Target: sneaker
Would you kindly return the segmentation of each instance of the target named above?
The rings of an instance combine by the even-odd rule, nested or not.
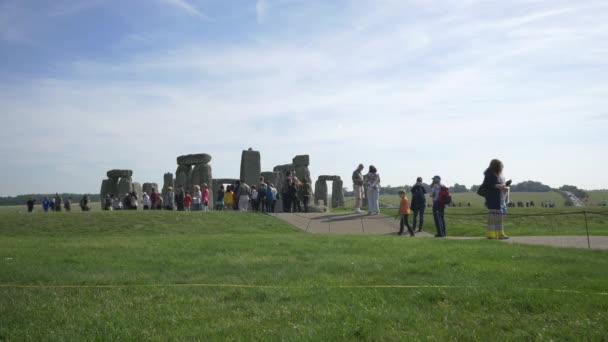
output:
[[[357,208],[353,211],[358,214],[362,213],[361,209],[359,208]]]
[[[419,233],[422,232],[422,229],[418,229],[419,230],[415,231]]]
[[[372,212],[368,212],[367,215],[372,215]]]
[[[374,215],[381,215],[379,214],[381,213],[378,212],[374,213]]]

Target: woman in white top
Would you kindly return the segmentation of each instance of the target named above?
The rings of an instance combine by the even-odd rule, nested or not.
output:
[[[202,193],[199,185],[195,185],[194,187],[193,202],[193,206],[195,211],[200,211],[202,208],[201,203]]]
[[[369,167],[369,172],[364,178],[366,183],[367,189],[368,215],[373,215],[371,214],[379,215],[380,212],[379,205],[380,177],[375,166],[371,165]]]

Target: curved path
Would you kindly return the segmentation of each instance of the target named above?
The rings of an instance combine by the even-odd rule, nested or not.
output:
[[[377,235],[396,234],[399,229],[399,221],[393,217],[382,215],[377,215],[369,216],[365,214],[345,213],[274,213],[270,215],[285,221],[298,228],[308,233],[325,234],[372,234]],[[588,248],[587,236],[517,236],[503,241],[507,243],[514,243],[560,247],[583,248]],[[592,249],[608,249],[608,236],[590,236],[590,243]],[[417,233],[416,237],[433,237],[429,232],[434,233],[432,219],[431,222],[426,222],[425,226],[428,232]],[[484,239],[480,237],[448,237],[451,239],[459,240],[464,239]]]

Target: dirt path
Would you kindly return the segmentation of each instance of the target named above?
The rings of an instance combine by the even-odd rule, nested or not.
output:
[[[376,235],[389,234],[396,234],[399,229],[399,221],[392,217],[384,215],[379,215],[369,216],[365,214],[345,213],[276,213],[271,215],[285,221],[298,228],[306,232],[316,234],[372,234]],[[514,243],[560,247],[583,248],[588,248],[587,236],[522,236],[520,237],[512,237],[507,240],[501,240],[507,243]],[[590,236],[590,243],[592,249],[608,249],[608,236]],[[416,237],[432,237],[434,233],[433,222],[425,222],[425,230],[428,232],[416,233]],[[448,237],[451,239],[459,240],[466,239],[484,239],[479,237]]]

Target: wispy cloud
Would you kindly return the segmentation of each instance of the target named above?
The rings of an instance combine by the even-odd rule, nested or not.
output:
[[[0,180],[22,165],[43,168],[55,163],[100,173],[111,167],[134,168],[137,181],[159,181],[163,172],[174,170],[176,154],[209,151],[213,156],[214,176],[237,176],[240,150],[251,146],[262,151],[264,170],[289,161],[294,154],[311,153],[313,174],[335,173],[347,176],[357,162],[373,163],[380,168],[386,184],[404,184],[419,175],[441,174],[449,182],[478,183],[482,167],[493,157],[502,157],[513,180],[538,179],[557,186],[567,182],[589,187],[608,187],[608,177],[592,173],[608,166],[604,160],[593,156],[606,148],[605,135],[608,85],[602,76],[608,71],[607,30],[602,30],[608,11],[602,11],[600,2],[590,2],[587,7],[569,8],[567,2],[538,2],[528,9],[526,2],[484,4],[454,0],[438,6],[427,6],[427,2],[371,1],[337,12],[307,7],[308,14],[289,8],[294,2],[256,2],[257,29],[243,28],[245,38],[234,41],[178,40],[175,46],[139,51],[119,59],[80,59],[61,63],[59,76],[37,78],[0,86],[0,96],[5,120],[0,128],[1,140],[16,141],[26,133],[31,137],[21,144],[0,144],[0,159],[10,161],[0,169]],[[294,32],[279,36],[273,31],[277,20],[290,22]],[[130,33],[124,45],[148,39],[145,33]],[[86,181],[87,189],[97,189],[99,178]],[[310,33],[310,23],[314,18],[317,29]],[[602,184],[580,183],[588,179]],[[272,16],[267,15],[268,5],[272,5]]]
[[[193,5],[186,0],[159,0],[162,2],[173,6],[181,10],[186,12],[191,15],[202,18],[207,19],[209,19],[209,17]]]

